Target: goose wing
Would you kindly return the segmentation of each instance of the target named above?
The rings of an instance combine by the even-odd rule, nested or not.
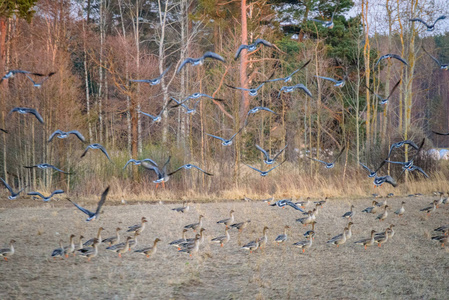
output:
[[[6,189],[8,189],[8,190],[12,195],[13,193],[13,192],[12,188],[8,185],[4,179],[0,177],[0,179],[3,183]]]
[[[215,59],[220,61],[225,62],[225,59],[221,56],[213,52],[209,51],[208,51],[204,53],[203,58],[204,59],[209,57],[210,58]]]
[[[99,216],[100,211],[106,200],[106,198],[109,192],[110,186],[108,186],[104,191],[101,196],[101,198],[99,202],[98,203],[95,214],[97,216]]]
[[[66,199],[69,201],[77,207],[77,208],[90,217],[91,217],[95,214],[93,213],[87,209],[84,208],[75,202],[70,199]]]
[[[57,131],[56,129],[56,131],[52,133],[47,142],[51,142],[55,136],[60,134],[64,133],[63,131],[58,129]]]

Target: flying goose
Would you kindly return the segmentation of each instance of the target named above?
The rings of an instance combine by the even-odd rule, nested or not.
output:
[[[48,140],[48,142],[51,142],[56,135],[59,139],[64,139],[68,137],[71,134],[75,135],[80,140],[83,142],[85,142],[85,138],[84,137],[79,131],[75,130],[73,130],[66,132],[63,131],[58,129],[54,132],[53,132]]]
[[[44,121],[42,117],[37,111],[36,109],[30,108],[19,107],[15,107],[10,111],[8,115],[10,115],[14,112],[18,112],[20,114],[25,114],[29,113],[34,115],[41,124],[44,124]]]
[[[359,163],[363,168],[369,172],[369,173],[368,177],[371,178],[376,176],[378,171],[381,169],[386,162],[385,160],[383,161],[382,161],[380,165],[376,170],[372,170],[367,167],[367,166],[361,163]]]
[[[449,70],[449,64],[443,64],[439,62],[436,58],[429,53],[428,53],[424,47],[423,45],[422,48],[426,54],[430,56],[440,67],[440,69],[445,70]]]
[[[263,83],[258,86],[259,87],[253,88],[248,88],[250,89],[240,87],[236,87],[226,84],[225,85],[230,88],[235,89],[246,91],[248,91],[248,93],[249,95],[254,97],[255,96],[258,94],[258,90],[263,87],[265,83]]]
[[[111,161],[111,160],[105,148],[101,145],[97,143],[90,144],[92,145],[87,146],[85,150],[81,156],[82,159],[85,156],[89,149],[99,149],[105,154],[109,161]]]
[[[191,99],[199,99],[205,97],[213,100],[220,101],[224,101],[224,99],[216,98],[209,95],[208,94],[200,93],[196,92],[198,93],[194,93],[188,96],[177,104],[172,106],[173,107],[177,107]],[[172,96],[171,98],[174,100],[175,100]]]
[[[76,203],[74,202],[69,198],[68,201],[69,201],[73,204],[80,210],[88,216],[89,217],[85,220],[88,221],[90,221],[94,219],[98,219],[99,217],[100,211],[105,201],[109,191],[109,185],[104,191],[101,196],[101,198],[97,205],[95,212],[92,212],[82,207]]]
[[[167,173],[167,168],[169,161],[170,163],[171,156],[169,156],[167,160],[164,164],[162,168],[162,169],[154,162],[153,161],[147,162],[142,162],[142,166],[147,169],[155,172],[158,178],[159,179],[152,181],[156,184],[156,188],[158,188],[160,182],[161,183],[162,183],[163,188],[165,188],[165,181],[166,183],[169,179],[169,175]]]
[[[70,173],[68,172],[63,171],[52,165],[50,164],[44,163],[42,164],[35,165],[29,166],[24,166],[24,168],[38,168],[43,170],[46,169],[50,168],[55,170],[61,173],[68,174]]]
[[[61,194],[65,192],[64,191],[59,189],[54,191],[48,196],[47,197],[42,195],[41,193],[33,191],[32,192],[28,192],[27,195],[33,195],[41,197],[44,201],[44,202],[48,202],[53,196],[57,194]]]
[[[417,18],[409,19],[409,21],[413,22],[417,21],[422,23],[423,24],[427,27],[427,31],[430,32],[434,30],[435,28],[436,23],[440,20],[442,20],[446,19],[446,16],[444,15],[442,15],[435,20],[433,24],[428,24],[420,18]]]
[[[310,63],[311,59],[309,59],[304,65],[294,71],[289,75],[285,77],[273,79],[268,80],[263,82],[263,83],[270,82],[283,81],[287,83],[288,82],[292,81],[292,76],[298,72],[302,69],[304,68]],[[274,73],[273,74],[274,76]]]
[[[193,66],[201,65],[203,64],[205,59],[208,58],[209,58],[225,62],[225,59],[219,55],[213,52],[209,51],[208,51],[204,53],[204,55],[198,58],[187,58],[182,62],[177,71],[178,74],[182,68],[187,64],[191,64]]]
[[[394,58],[398,60],[404,64],[408,66],[408,63],[402,58],[399,55],[395,54],[388,54],[381,56],[376,63],[374,67],[375,69],[377,66],[382,60],[386,59],[390,60],[388,59]]]
[[[402,141],[395,143],[391,145],[389,153],[387,159],[389,159],[392,153],[392,152],[395,148],[399,148],[405,145],[406,144],[419,151],[420,149],[413,141],[409,140],[405,140],[403,141]]]
[[[196,111],[198,105],[201,100],[202,99],[198,99],[194,104],[192,108],[189,108],[187,105],[183,104],[189,100],[191,98],[186,98],[186,100],[180,101],[179,101],[173,97],[171,97],[171,100],[177,103],[177,104],[170,107],[175,108],[181,106],[186,110],[185,113],[188,114],[194,114]],[[224,101],[224,100],[211,97],[205,94],[199,94],[203,96],[208,96],[208,97],[217,101]]]
[[[295,209],[296,210],[300,211],[304,213],[304,210],[302,209],[297,205],[288,199],[281,199],[283,200],[279,200],[272,204],[269,205],[272,206],[276,206],[282,208],[286,206],[287,205]]]
[[[332,29],[334,27],[333,16],[334,18],[334,13],[332,13],[331,20],[329,21],[320,20],[316,19],[311,19],[312,21],[320,23],[325,27],[329,29]]]
[[[153,122],[160,122],[162,119],[162,115],[165,109],[166,109],[166,105],[165,107],[163,107],[161,111],[160,111],[158,115],[154,116],[148,113],[146,113],[140,110],[137,110],[137,112],[151,118]]]
[[[171,67],[171,65],[163,71],[159,76],[153,79],[147,79],[129,80],[132,82],[143,83],[147,83],[151,86],[158,85],[161,81],[162,77],[168,72]]]
[[[13,200],[16,199],[25,188],[23,188],[16,193],[15,193],[11,187],[11,186],[8,185],[4,179],[0,177],[0,179],[3,183],[5,187],[9,191],[11,195],[9,196],[8,197],[9,200]]]
[[[300,83],[292,86],[285,86],[281,87],[278,94],[278,98],[280,97],[282,92],[284,92],[288,93],[292,92],[296,89],[300,89],[304,91],[309,97],[313,98],[313,97],[311,93],[307,88],[306,86]]]
[[[273,44],[263,39],[257,38],[252,44],[246,45],[244,44],[240,45],[235,55],[234,59],[237,60],[240,55],[242,50],[245,49],[247,50],[247,53],[255,51],[259,44],[260,44],[264,45],[262,46],[273,47]]]
[[[43,83],[49,78],[55,74],[57,73],[55,72],[51,72],[47,75],[45,75],[45,76],[41,81],[37,82],[32,79],[28,74],[25,74],[28,79],[32,82],[34,87],[39,88],[41,88]]]
[[[387,98],[384,98],[377,94],[367,86],[365,86],[366,88],[380,100],[380,104],[383,105],[387,104],[390,98],[394,92],[400,84],[401,82],[401,78],[395,85],[392,89],[390,93]]]
[[[324,164],[327,169],[333,168],[335,165],[335,163],[340,157],[343,153],[345,149],[346,146],[344,146],[340,152],[332,162],[330,163],[320,160],[307,156],[306,157],[317,162]]]
[[[262,177],[263,177],[267,176],[269,172],[282,165],[286,160],[285,160],[276,166],[266,171],[262,171],[256,168],[246,164],[245,165],[258,172],[259,172]]]
[[[382,184],[387,183],[391,184],[394,187],[398,186],[397,185],[396,181],[390,176],[388,175],[384,176],[382,176],[380,177],[376,176],[374,179],[374,185],[377,186],[382,186]]]
[[[241,127],[234,135],[232,135],[230,139],[226,139],[213,135],[206,133],[206,135],[213,137],[213,138],[221,140],[223,146],[227,146],[232,145],[232,142],[236,135],[240,133],[243,129],[245,127]]]
[[[214,175],[203,170],[197,166],[192,164],[185,164],[174,171],[168,174],[167,176],[170,176],[182,169],[191,170],[189,169],[195,168],[207,175],[209,176],[213,176]]]
[[[143,161],[144,162],[149,162],[153,164],[157,164],[154,161],[148,158],[141,160],[139,160],[131,159],[127,162],[123,168],[124,169],[129,165],[127,164],[133,163],[135,165],[141,165]]]
[[[256,144],[256,148],[262,152],[264,154],[265,158],[264,160],[265,164],[272,165],[280,154],[285,150],[288,145],[287,143],[277,154],[272,157],[274,158],[270,158],[268,153],[263,148]]]
[[[345,75],[343,79],[339,80],[334,79],[332,78],[321,76],[314,75],[316,77],[333,82],[335,87],[337,87],[341,88],[345,85],[347,76]]]
[[[0,80],[0,84],[3,80],[7,79],[12,78],[17,74],[29,74],[37,76],[41,76],[41,77],[45,76],[44,74],[31,72],[25,70],[21,70],[17,69],[19,70],[11,70],[6,73]]]

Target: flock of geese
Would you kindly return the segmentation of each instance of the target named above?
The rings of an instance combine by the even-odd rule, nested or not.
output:
[[[98,246],[103,243],[108,245],[107,250],[115,252],[120,256],[136,246],[138,237],[144,230],[148,219],[142,218],[141,223],[129,227],[127,231],[133,234],[120,244],[120,228],[116,228],[116,236],[101,240],[102,226],[99,230],[97,237],[83,243],[81,237],[78,247],[74,242],[74,235],[70,235],[70,243],[67,247],[60,241],[60,247],[51,252],[53,257],[62,257],[77,253],[90,259],[98,254]],[[401,141],[392,145],[387,157],[373,170],[361,163],[370,178],[374,178],[374,185],[379,186],[386,183],[396,186],[396,182],[390,175],[378,176],[380,169],[387,163],[402,165],[402,171],[417,171],[427,177],[429,176],[418,166],[413,163],[425,143],[424,138],[419,146],[410,140]],[[283,207],[289,206],[305,214],[305,216],[295,220],[305,226],[310,224],[313,228],[304,235],[306,239],[293,244],[304,251],[311,247],[315,234],[315,219],[324,202],[315,203],[313,210],[304,211],[305,207],[311,203],[296,203],[283,199],[275,202],[272,206]],[[190,255],[197,253],[204,240],[203,216],[201,214],[197,223],[186,225],[183,230],[183,237],[169,244]],[[130,164],[140,165],[156,174],[157,178],[153,182],[164,187],[171,175],[183,169],[188,170],[193,168],[209,176],[214,175],[193,164],[186,164],[177,168],[171,172],[167,171],[170,160],[170,155],[163,165],[159,165],[149,157],[141,160],[131,159],[125,164],[124,169]],[[173,96],[157,115],[139,111],[140,114],[150,117],[155,123],[162,119],[162,113],[172,102],[176,103],[171,108],[181,107],[188,114],[195,113],[199,101],[206,98],[216,101],[224,100],[201,93],[195,93],[182,100],[177,100]],[[234,211],[231,211],[229,218],[216,222],[225,225],[225,234],[211,239],[211,242],[219,244],[223,247],[231,239],[229,229],[237,229],[241,232],[251,221],[234,223]],[[22,70],[10,70],[0,81],[8,80],[19,74],[25,75],[32,83],[34,87],[40,88],[55,72],[44,74]],[[227,87],[244,92],[253,97],[257,96],[259,91],[267,83],[283,82],[287,83],[293,80],[293,76],[309,64],[310,60],[287,76],[268,80],[253,88],[236,87],[226,84]],[[393,237],[394,233],[393,224],[377,235],[373,229],[370,237],[354,242],[367,247],[376,244],[380,245]],[[263,162],[271,168],[264,171],[246,164],[251,169],[266,177],[270,172],[282,165],[285,161],[272,166],[288,145],[284,146],[276,155],[270,157],[269,152],[260,146],[254,145],[264,156]],[[235,138],[247,124],[251,115],[263,111],[273,114],[278,114],[268,107],[254,106],[248,112],[243,126],[229,139],[207,133],[209,137],[219,140],[223,146],[230,146]],[[178,73],[189,64],[193,66],[202,65],[206,59],[219,61],[225,63],[225,59],[217,54],[209,51],[199,58],[187,58],[180,63],[176,71]],[[94,212],[81,206],[69,198],[68,199],[74,206],[87,215],[87,222],[98,218],[109,191],[109,186],[103,193]],[[407,162],[393,161],[389,160],[393,150],[405,145],[417,151]],[[239,46],[234,58],[238,59],[242,51],[255,52],[260,46],[275,47],[271,42],[258,38],[252,44]],[[50,134],[48,142],[52,142],[54,138],[64,139],[74,135],[80,142],[85,143],[87,139],[77,130],[63,131],[59,129]],[[251,251],[266,247],[268,241],[267,232],[269,228],[265,226],[261,237],[245,244],[242,248]],[[342,233],[330,239],[327,243],[340,246],[352,237],[351,227],[353,223],[349,222]],[[43,125],[45,121],[35,108],[15,107],[10,110],[8,117],[15,113],[24,115],[31,114]],[[387,219],[389,206],[385,203],[373,203],[372,207],[365,209],[364,212],[375,213],[384,210],[377,217],[380,221]],[[280,87],[278,97],[283,93],[290,93],[296,90],[302,90],[308,97],[313,98],[312,92],[302,83]],[[331,162],[306,156],[307,158],[323,165],[328,169],[332,168],[344,152],[344,146]],[[110,162],[110,157],[105,147],[96,142],[87,146],[81,156],[85,157],[90,150],[100,150]],[[154,79],[136,79],[130,81],[138,83],[147,83],[151,86],[157,85],[169,70],[170,66]],[[337,88],[343,87],[348,79],[347,74],[338,79],[322,76],[315,76],[320,79],[331,82]],[[162,240],[156,238],[152,246],[136,249],[135,253],[141,253],[149,257],[157,251],[157,243]],[[409,63],[397,54],[389,53],[380,57],[376,62],[376,66],[385,60],[394,59],[405,65]],[[1,177],[1,181],[10,194],[8,199],[13,200],[18,198],[24,189],[16,191]],[[36,191],[29,191],[28,195],[41,197],[44,201],[50,201],[54,195],[65,193],[58,188],[47,197]],[[24,168],[50,169],[66,174],[70,174],[48,163],[42,163]],[[446,203],[448,198],[442,198],[434,201],[432,205],[423,209],[428,213],[434,211],[439,204]],[[289,226],[285,226],[284,232],[275,239],[275,243],[283,243],[287,241]],[[0,255],[6,258],[14,254],[13,239],[9,248],[0,250]],[[411,19],[412,22],[418,21],[426,25],[429,31],[433,30],[437,22],[447,17],[441,16],[433,24],[429,25],[419,18]],[[330,29],[334,27],[333,14],[330,21],[312,19]],[[400,82],[400,80],[393,88],[388,97],[384,98],[376,94],[382,104],[386,104]],[[449,227],[445,228],[441,237],[434,237],[443,244],[447,242],[447,235]],[[442,69],[448,69],[448,64],[443,64],[424,50]],[[191,229],[198,232],[194,238],[186,238],[185,233]],[[352,219],[355,213],[351,205],[351,210],[343,215],[344,218]],[[189,206],[173,209],[182,213],[189,211]],[[396,214],[400,217],[405,211],[403,204]],[[44,78],[37,83],[32,76]],[[8,129],[0,129],[4,134],[8,134]],[[444,133],[436,134],[449,135]]]

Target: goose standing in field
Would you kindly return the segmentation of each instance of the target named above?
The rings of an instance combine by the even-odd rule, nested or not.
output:
[[[250,252],[251,253],[259,248],[259,241],[257,240],[253,240],[255,241],[252,241],[248,243],[243,246],[242,245],[242,249],[249,250]]]
[[[267,231],[270,229],[266,226],[265,226],[263,230],[263,236],[258,239],[259,247],[259,248],[264,249],[268,241]]]
[[[240,232],[247,227],[247,226],[251,221],[252,220],[247,220],[247,221],[236,223],[235,223],[231,225],[230,224],[230,228],[234,228],[238,230]]]
[[[100,149],[105,155],[108,159],[110,162],[111,160],[105,148],[101,145],[97,143],[90,144],[92,145],[87,146],[85,150],[81,156],[82,159],[87,153],[89,149]]]
[[[84,247],[83,242],[84,236],[80,235],[78,245],[75,250],[78,250],[83,248]]]
[[[165,182],[167,182],[170,178],[168,174],[167,173],[167,168],[169,163],[171,159],[170,155],[164,164],[161,169],[154,161],[145,162],[142,162],[142,166],[146,169],[153,171],[154,171],[158,178],[152,182],[157,184],[156,185],[156,189],[158,188],[159,184],[160,183],[161,183],[163,188],[165,188]]]
[[[311,19],[311,21],[317,22],[322,24],[325,27],[329,29],[332,29],[334,27],[333,16],[334,18],[334,13],[332,13],[331,18],[331,20],[329,21],[320,20],[316,19]]]
[[[384,208],[384,212],[380,214],[376,217],[376,220],[383,221],[387,218],[388,214],[388,210],[389,206],[387,204]]]
[[[395,85],[392,89],[390,93],[387,97],[388,98],[384,98],[379,95],[372,90],[367,86],[365,87],[380,100],[380,104],[383,105],[387,104],[390,98],[394,92],[400,84],[401,82],[401,78]]]
[[[345,227],[342,234],[340,235],[338,235],[327,241],[327,243],[335,245],[338,247],[346,242],[347,238],[346,239],[346,234],[349,228]]]
[[[393,58],[396,59],[403,63],[403,64],[408,66],[408,63],[402,58],[399,55],[395,54],[388,54],[381,56],[376,63],[374,67],[375,69],[381,61],[385,59],[391,60],[389,59]]]
[[[157,252],[157,243],[161,241],[159,238],[156,238],[153,243],[153,246],[152,246],[137,250],[133,251],[136,253],[140,253],[144,254],[148,258],[153,255]]]
[[[191,256],[194,254],[198,253],[199,249],[200,241],[200,237],[198,233],[193,243],[185,245],[186,246],[181,249],[177,251],[187,253]]]
[[[69,174],[69,172],[64,172],[66,171],[61,170],[54,166],[50,164],[44,163],[41,164],[29,166],[24,166],[24,168],[38,168],[43,170],[46,169],[50,168],[55,170],[61,173],[65,174]]]
[[[222,62],[226,62],[224,58],[214,52],[208,51],[204,53],[204,55],[198,58],[186,58],[180,65],[177,71],[178,74],[186,64],[190,64],[193,66],[201,65],[203,64],[205,59],[208,58],[209,58],[221,61]]]
[[[202,227],[202,219],[205,217],[202,215],[199,216],[199,221],[196,223],[189,224],[185,226],[184,225],[184,229],[191,229],[195,232]]]
[[[106,250],[113,251],[117,253],[118,253],[118,255],[121,259],[121,255],[129,251],[130,247],[130,240],[133,238],[131,237],[127,237],[126,242],[124,243],[117,244],[107,247]]]
[[[120,228],[116,228],[116,235],[102,240],[102,243],[108,244],[108,246],[110,246],[116,244],[120,242],[120,238],[119,231],[122,229]]]
[[[305,226],[307,226],[307,225],[312,223],[314,220],[313,221],[313,216],[311,215],[313,215],[312,211],[309,211],[307,212],[308,216],[306,217],[296,219],[296,222],[299,222]]]
[[[217,224],[223,224],[227,227],[226,228],[234,222],[234,212],[236,211],[232,210],[230,212],[230,218],[225,219],[221,220],[218,221]]]
[[[365,250],[366,250],[368,246],[370,246],[374,245],[375,241],[374,234],[375,234],[375,230],[372,230],[371,232],[371,236],[370,238],[366,238],[355,242],[355,244],[361,245],[364,246]]]
[[[98,242],[100,245],[102,241],[101,236],[101,232],[105,229],[102,227],[100,227],[97,232],[97,234],[96,238],[94,238],[90,239],[83,244],[84,247],[92,246],[95,240],[98,240]]]
[[[87,221],[90,221],[94,219],[98,219],[101,211],[101,209],[106,200],[106,198],[109,192],[109,187],[110,189],[109,185],[104,191],[101,196],[101,198],[97,205],[95,212],[92,212],[84,208],[73,201],[69,198],[67,200],[71,202],[74,205],[81,211],[87,215],[89,217],[85,220]]]
[[[304,253],[305,253],[305,249],[310,248],[312,245],[313,238],[310,234],[307,238],[306,236],[306,240],[300,241],[293,244],[295,246],[303,250],[301,251]]]
[[[307,238],[312,237],[310,238],[314,239],[316,233],[315,232],[315,226],[316,222],[314,221],[311,222],[312,227],[311,230],[306,231],[304,234],[303,234],[305,238]]]
[[[63,131],[58,129],[59,130],[57,130],[51,134],[47,142],[51,142],[56,135],[58,137],[56,138],[63,139],[68,138],[70,134],[72,134],[76,136],[80,141],[84,142],[86,141],[84,136],[78,131],[77,130],[73,130],[66,132]]]
[[[151,86],[158,85],[161,81],[162,77],[168,72],[171,67],[171,65],[168,66],[159,76],[153,79],[133,79],[129,80],[132,82],[143,83],[147,83]]]
[[[244,127],[242,127],[233,135],[232,135],[230,139],[224,139],[224,138],[213,135],[206,133],[206,135],[207,135],[214,138],[222,141],[222,145],[224,146],[228,146],[232,145],[232,142],[235,137],[242,131]]]
[[[267,151],[263,149],[263,148],[256,144],[256,148],[261,151],[264,155],[265,158],[264,161],[265,164],[272,165],[279,156],[279,154],[280,156],[287,147],[289,145],[287,144],[276,154],[271,158],[270,157]]]
[[[351,210],[347,212],[342,215],[343,218],[346,218],[351,220],[353,217],[355,213],[353,210],[354,207],[355,209],[354,205],[351,205],[350,209]]]
[[[42,198],[44,202],[48,202],[53,196],[57,194],[61,194],[65,192],[64,191],[59,189],[54,191],[48,196],[45,196],[38,192],[32,191],[33,192],[28,192],[27,195],[29,195],[38,196]]]
[[[6,248],[0,249],[0,256],[4,258],[5,261],[7,261],[7,258],[13,255],[14,255],[15,251],[14,246],[15,240],[11,240],[9,244],[9,248]]]
[[[430,239],[435,240],[441,243],[441,247],[443,248],[445,243],[446,244],[449,243],[449,235],[444,235],[440,236],[435,236]]]
[[[262,171],[256,168],[246,164],[245,165],[254,170],[260,173],[260,176],[264,177],[268,175],[268,173],[275,169],[283,164],[286,160],[284,160],[284,161],[277,165],[266,171]]]
[[[100,241],[97,239],[95,239],[91,247],[83,248],[76,251],[78,251],[80,256],[87,257],[88,259],[89,262],[91,258],[97,256],[98,252],[98,245]]]
[[[20,114],[26,114],[30,113],[30,114],[34,115],[41,124],[44,124],[44,121],[42,117],[38,112],[36,109],[30,108],[19,107],[15,107],[9,112],[8,116],[12,114],[13,112],[17,112]]]
[[[146,218],[144,217],[141,218],[141,222],[142,223],[130,226],[129,225],[127,232],[142,233],[146,226],[145,224],[148,222]]]
[[[284,229],[284,233],[277,236],[274,242],[275,242],[279,245],[281,243],[283,243],[287,241],[288,237],[287,233],[290,228],[288,225],[285,225]]]
[[[245,91],[247,91],[249,95],[253,97],[256,96],[257,96],[259,89],[263,87],[265,83],[263,83],[258,86],[259,87],[254,88],[250,88],[236,87],[226,84],[225,85],[230,88]]]
[[[229,229],[229,227],[226,227],[225,230],[225,235],[216,237],[211,239],[211,242],[215,243],[219,243],[221,247],[228,242],[229,242],[230,238]]]
[[[202,244],[204,242],[205,238],[204,230],[205,232],[206,230],[205,228],[201,228],[199,231],[199,232],[194,238],[190,238],[186,239],[186,241],[179,244],[180,248],[185,248],[187,245],[192,244],[196,241],[195,240],[197,237],[197,235],[199,239],[199,243]]]
[[[423,211],[427,213],[427,216],[431,215],[429,214],[435,211],[437,207],[438,200],[434,200],[431,206],[426,207],[422,209],[419,210],[422,211]]]
[[[370,169],[365,165],[361,163],[359,163],[363,168],[369,172],[369,173],[368,177],[371,178],[375,177],[377,174],[377,173],[383,166],[386,162],[385,159],[376,170],[372,170]]]
[[[314,75],[316,77],[329,81],[333,82],[335,87],[337,87],[341,88],[345,86],[347,76],[346,75],[340,80],[335,80],[337,79],[321,76]]]
[[[142,162],[149,162],[153,164],[157,164],[154,161],[148,158],[141,160],[139,160],[131,159],[127,161],[127,162],[123,168],[124,170],[131,162],[134,165],[142,165]]]
[[[424,47],[422,45],[422,48],[427,55],[428,55],[437,63],[441,70],[449,70],[449,64],[443,64],[439,62],[436,58],[426,51]]]
[[[192,164],[185,164],[174,171],[168,174],[168,176],[170,176],[174,174],[180,170],[183,169],[189,170],[193,168],[195,168],[205,174],[209,176],[213,176],[214,175],[203,170],[197,166]]]
[[[340,152],[332,162],[330,163],[320,160],[307,156],[306,157],[317,162],[319,162],[325,165],[326,169],[329,169],[334,167],[335,165],[335,163],[340,157],[343,153],[345,149],[346,146],[344,146]]]
[[[183,229],[182,234],[182,238],[180,239],[175,240],[169,243],[169,245],[179,248],[178,249],[178,250],[182,249],[180,248],[180,244],[183,243],[187,242],[186,236],[186,232],[188,231],[187,229]]]
[[[352,236],[352,225],[355,223],[351,222],[348,222],[346,233],[346,240],[349,240]],[[332,239],[334,239],[342,237],[343,234],[339,234],[339,235],[333,237]]]
[[[38,82],[33,80],[28,74],[25,74],[28,79],[32,82],[34,87],[39,88],[41,88],[44,82],[48,79],[55,74],[57,73],[55,72],[50,72],[49,74],[45,75],[43,79]]]
[[[248,54],[256,50],[259,44],[260,44],[267,47],[274,47],[273,44],[263,39],[257,38],[252,44],[246,45],[244,44],[240,45],[235,55],[234,59],[237,60],[240,55],[242,50],[245,49],[246,49]]]
[[[434,23],[429,24],[424,21],[420,18],[417,18],[409,19],[410,22],[416,22],[416,21],[420,22],[426,26],[427,27],[427,31],[430,32],[434,30],[435,28],[435,26],[438,21],[446,19],[446,17],[447,16],[443,15],[439,17],[434,21]]]
[[[388,227],[385,231],[374,235],[374,242],[378,244],[378,247],[381,247],[381,243],[382,244],[387,242],[389,238],[389,234],[390,228]]]
[[[278,93],[278,97],[279,99],[282,93],[283,92],[288,93],[292,92],[297,89],[303,90],[309,97],[313,98],[313,97],[312,93],[308,90],[306,86],[300,83],[292,86],[282,86]]]
[[[61,239],[59,242],[59,248],[54,249],[52,252],[51,257],[53,257],[53,259],[57,259],[55,258],[60,257],[62,260],[64,256],[64,251],[63,242]]]
[[[396,181],[390,176],[388,175],[384,176],[377,177],[379,176],[377,176],[375,177],[373,182],[375,187],[382,186],[382,184],[387,183],[391,184],[394,187],[398,186],[397,185]]]
[[[8,196],[8,199],[11,200],[17,199],[17,198],[20,194],[25,188],[25,187],[20,190],[16,193],[11,187],[11,186],[8,185],[4,179],[0,177],[0,179],[4,185],[6,189],[10,192],[10,196]]]
[[[267,80],[261,83],[273,82],[282,81],[286,83],[292,81],[292,76],[298,72],[302,69],[306,67],[311,61],[311,59],[309,59],[305,64],[288,75],[288,76],[280,78],[272,79]],[[275,74],[273,73],[270,77],[271,77]]]
[[[69,237],[70,241],[68,246],[63,247],[64,251],[64,254],[67,259],[69,256],[69,254],[74,254],[75,250],[75,245],[74,241],[75,235],[73,234]]]
[[[404,204],[406,204],[404,203],[406,202],[402,201],[401,206],[399,209],[394,212],[397,216],[402,217],[405,212]]]
[[[184,213],[189,211],[189,206],[187,202],[185,202],[182,207],[173,208],[172,210],[178,212]]]

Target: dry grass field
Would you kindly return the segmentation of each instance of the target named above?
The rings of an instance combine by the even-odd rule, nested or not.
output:
[[[372,198],[356,199],[329,199],[317,217],[316,236],[313,247],[304,253],[291,244],[303,239],[302,235],[307,229],[294,220],[302,215],[290,207],[283,209],[271,207],[262,202],[234,202],[194,203],[188,213],[180,214],[171,210],[176,204],[158,204],[106,205],[99,221],[85,222],[85,216],[69,203],[64,201],[45,203],[30,200],[2,201],[0,213],[0,241],[2,248],[12,239],[16,240],[16,253],[7,261],[0,261],[0,299],[178,299],[321,299],[325,298],[348,299],[446,299],[449,291],[449,252],[430,239],[434,228],[449,223],[449,205],[440,207],[429,217],[418,210],[437,197],[429,195],[416,197],[394,197],[387,200],[392,208],[386,222],[375,221],[376,215],[360,213],[363,208],[370,206]],[[94,237],[99,226],[105,227],[103,238],[114,235],[116,226],[123,228],[138,223],[143,215],[150,220],[139,241],[137,248],[150,244],[157,237],[162,240],[154,257],[149,258],[131,252],[124,254],[121,259],[114,253],[105,250],[105,245],[100,245],[99,255],[89,262],[80,256],[54,260],[49,256],[61,238],[68,244],[69,234],[83,235],[88,238]],[[206,242],[200,246],[199,255],[190,257],[167,244],[180,237],[183,226],[197,221],[199,213],[205,215]],[[235,210],[236,223],[250,218],[251,224],[239,235],[236,230],[231,230],[231,241],[223,247],[207,242],[211,237],[224,234],[224,227],[215,221],[228,217],[230,209]],[[396,235],[379,249],[376,245],[365,250],[352,242],[368,236],[371,229],[381,231],[390,224],[395,224]],[[325,243],[329,238],[341,232],[348,221],[340,217],[348,210],[351,204],[355,204],[353,238],[338,248]],[[269,243],[264,251],[259,249],[251,254],[240,248],[242,244],[260,236],[265,225],[269,227]],[[273,241],[286,224],[290,226],[289,239],[286,245],[275,245]],[[399,218],[392,213],[400,206],[401,201],[406,201],[405,217]],[[97,200],[80,203],[93,209]]]

